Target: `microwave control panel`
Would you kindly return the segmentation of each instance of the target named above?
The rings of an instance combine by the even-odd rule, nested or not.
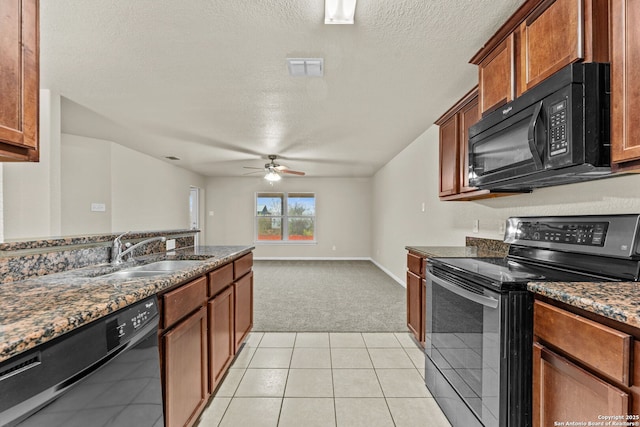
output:
[[[549,107],[549,143],[550,145],[549,156],[554,156],[566,153],[568,151],[567,130],[567,101],[566,99]]]
[[[522,240],[563,243],[575,245],[602,246],[604,245],[608,226],[608,222],[594,222],[568,223],[556,222],[551,223],[537,222],[522,222],[518,224],[517,233],[517,239]]]

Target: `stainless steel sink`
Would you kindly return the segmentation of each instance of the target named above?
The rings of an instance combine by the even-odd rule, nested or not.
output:
[[[163,261],[159,261],[137,267],[131,268],[137,271],[146,271],[167,272],[171,272],[179,270],[196,266],[202,263],[202,261],[192,260],[165,260]]]
[[[121,280],[155,276],[169,274],[179,270],[196,266],[201,263],[201,261],[193,260],[163,260],[140,266],[127,268],[111,273],[104,274],[100,277],[123,279]]]
[[[106,278],[122,279],[123,280],[127,279],[140,278],[161,275],[170,273],[170,271],[141,271],[130,269],[123,270],[101,276],[101,277]]]

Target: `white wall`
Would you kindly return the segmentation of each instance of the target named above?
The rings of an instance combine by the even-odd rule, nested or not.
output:
[[[503,236],[498,232],[499,227],[509,216],[528,215],[556,215],[640,213],[640,175],[630,175],[596,181],[539,189],[532,193],[470,202],[441,202],[438,198],[438,127],[434,125],[430,128],[378,172],[373,179],[373,259],[399,278],[404,278],[406,267],[406,245],[464,245],[464,236],[476,236],[503,240]],[[480,223],[479,234],[472,233],[472,225],[476,218]],[[423,200],[426,204],[426,212],[421,214],[420,209]]]
[[[170,229],[181,228],[190,228],[189,202],[190,186],[205,187],[205,178],[201,175],[197,174],[167,163],[117,144],[113,144],[111,154],[112,173],[111,178],[113,211],[112,220],[112,227],[113,231]]]
[[[111,150],[112,142],[73,135],[63,134],[61,141],[62,222],[62,234],[67,235],[101,233],[108,233],[112,232],[111,223],[112,212],[111,193]],[[106,208],[104,212],[96,212],[91,210],[91,203],[103,203]]]
[[[277,192],[314,192],[316,196],[316,236],[317,244],[256,244],[255,257],[334,258],[351,258],[370,257],[371,238],[371,180],[367,178],[318,178],[308,177],[302,178],[286,177],[271,187],[264,179],[251,177],[235,178],[212,177],[207,180],[206,191],[206,236],[208,244],[254,244],[254,229],[255,193],[272,191]],[[211,211],[214,215],[208,216]]]
[[[189,201],[190,186],[205,187],[205,180],[203,176],[127,148],[114,142],[66,134],[60,132],[60,96],[47,90],[40,90],[40,163],[5,163],[0,170],[2,174],[1,184],[2,216],[4,239],[24,239],[66,235],[126,231],[145,231],[167,229],[190,228]],[[106,203],[106,212],[90,212],[91,202]]]
[[[60,156],[60,96],[47,90],[40,90],[40,116],[39,120],[40,158],[40,162],[10,163],[5,163],[3,167],[3,201],[4,239],[48,237],[60,235],[61,231]]]
[[[143,231],[190,228],[189,205],[190,186],[204,187],[205,181],[202,176],[109,141],[66,134],[62,134],[63,192],[63,234],[78,234],[108,232]],[[106,212],[90,212],[91,203],[105,203]]]

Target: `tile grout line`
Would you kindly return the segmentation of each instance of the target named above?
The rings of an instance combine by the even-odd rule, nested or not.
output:
[[[294,337],[294,341],[292,345],[292,349],[290,358],[287,370],[287,374],[284,387],[278,415],[278,419],[276,425],[277,426],[279,426],[282,414],[286,392],[287,387],[290,374],[292,361],[295,348],[295,344],[297,340],[297,337],[298,333],[296,332]]]
[[[333,365],[332,354],[333,347],[331,343],[331,336],[329,332],[328,336],[329,342],[329,360],[330,364],[332,385],[333,397],[334,420],[334,425],[337,427],[338,424],[337,417],[336,396],[335,391],[334,370]]]

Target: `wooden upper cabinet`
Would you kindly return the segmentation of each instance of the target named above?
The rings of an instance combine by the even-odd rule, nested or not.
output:
[[[516,89],[515,82],[515,35],[511,34],[501,43],[484,59],[478,64],[479,74],[479,108],[482,113],[491,111],[502,105],[513,100],[515,96]]]
[[[459,120],[458,115],[454,115],[440,125],[439,133],[440,137],[439,146],[440,181],[439,188],[439,196],[441,197],[456,194],[458,193],[458,179],[459,173],[458,156],[458,148]]]
[[[611,0],[611,133],[612,163],[619,163],[636,161],[636,167],[640,166],[640,132],[640,115],[635,109],[640,103],[640,33],[637,26],[640,21],[640,2],[636,0]]]
[[[520,93],[524,92],[567,65],[580,60],[584,59],[584,20],[580,19],[581,13],[581,1],[571,0],[556,0],[548,6],[544,3],[523,22],[520,27]]]
[[[523,4],[470,61],[479,66],[479,88],[480,110],[483,115],[493,110],[519,96],[562,68],[576,61],[593,62],[609,62],[609,38],[608,31],[609,9],[607,0],[529,0]]]
[[[39,59],[38,0],[0,0],[0,94],[0,161],[38,161],[38,113],[39,91]]]
[[[469,162],[468,149],[469,127],[477,122],[480,117],[480,112],[478,106],[478,89],[476,86],[434,123],[439,126],[439,196],[441,200],[472,200],[500,195],[507,195],[507,193],[492,193],[488,190],[480,190],[469,185]]]
[[[479,105],[477,96],[473,96],[465,106],[461,110],[459,114],[459,130],[460,134],[459,153],[459,191],[462,193],[477,190],[476,187],[470,186],[469,181],[469,147],[468,143],[469,137],[469,127],[477,122],[480,118]]]

